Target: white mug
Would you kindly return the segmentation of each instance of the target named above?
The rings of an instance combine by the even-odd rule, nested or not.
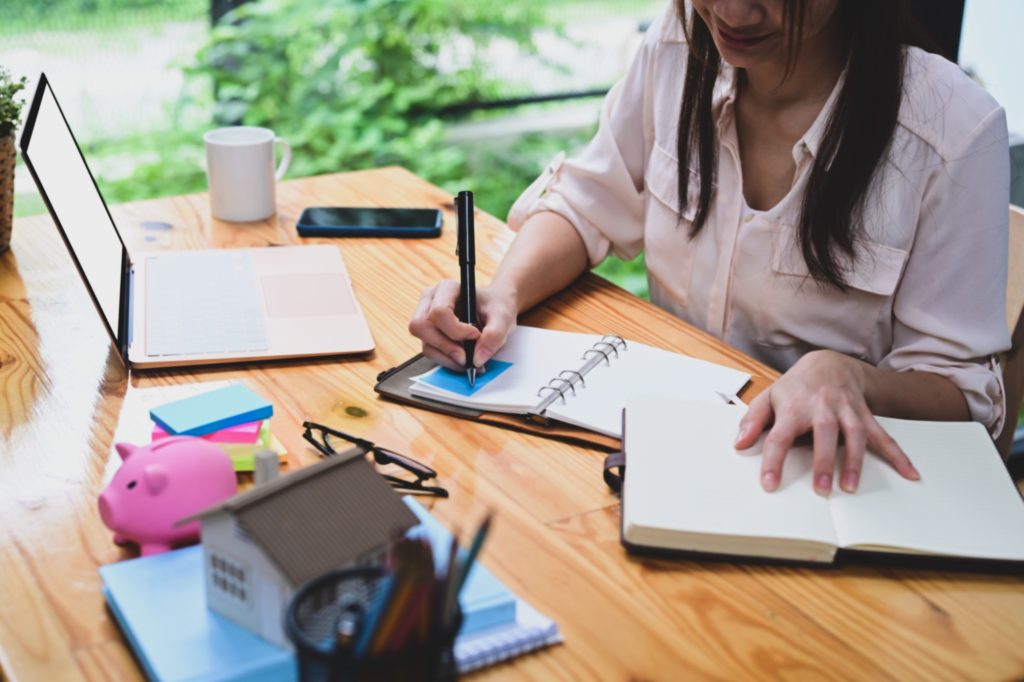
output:
[[[212,216],[220,220],[236,222],[258,221],[272,216],[276,211],[275,184],[284,176],[291,159],[291,149],[286,140],[275,136],[274,132],[265,128],[246,126],[219,128],[204,134],[207,158],[207,171]],[[274,164],[274,144],[283,145],[282,160],[275,172]]]

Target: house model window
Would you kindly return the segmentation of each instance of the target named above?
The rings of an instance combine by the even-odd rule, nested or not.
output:
[[[210,552],[208,555],[210,584],[225,596],[243,604],[247,602],[252,591],[249,579],[250,572],[240,563],[229,559],[222,555]]]

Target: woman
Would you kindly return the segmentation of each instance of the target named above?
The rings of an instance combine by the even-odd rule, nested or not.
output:
[[[518,234],[490,286],[478,293],[483,330],[459,323],[453,312],[459,288],[449,280],[425,291],[410,326],[429,358],[457,370],[463,366],[462,340],[477,339],[475,361],[479,367],[503,345],[519,313],[556,292],[611,253],[629,259],[644,250],[653,302],[785,373],[753,401],[737,435],[737,448],[750,447],[767,427],[760,482],[767,491],[778,488],[784,457],[796,437],[813,433],[813,488],[823,496],[831,491],[839,438],[846,444],[838,485],[847,492],[856,491],[867,445],[909,479],[919,478],[914,466],[871,414],[938,420],[977,420],[998,434],[1004,418],[1002,385],[995,354],[1010,347],[1004,315],[1009,174],[1005,117],[999,105],[948,61],[907,45],[901,3],[890,0],[692,0],[692,8],[677,0],[649,32],[627,75],[607,96],[596,137],[577,158],[555,161],[516,203],[508,219]]]

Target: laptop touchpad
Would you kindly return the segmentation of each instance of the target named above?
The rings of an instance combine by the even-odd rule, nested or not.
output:
[[[340,273],[313,273],[311,274],[292,274],[270,275],[261,277],[264,297],[269,317],[304,317],[328,315],[332,316],[353,314],[355,310],[344,275]]]

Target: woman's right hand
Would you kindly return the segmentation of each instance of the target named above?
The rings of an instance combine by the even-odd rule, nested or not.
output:
[[[458,320],[455,309],[459,296],[459,283],[452,280],[445,280],[424,290],[409,325],[409,331],[422,341],[422,353],[429,359],[452,370],[460,371],[465,369],[464,340],[476,340],[473,361],[477,368],[481,368],[505,343],[511,331],[515,328],[518,311],[515,293],[509,290],[495,287],[482,287],[477,290],[477,312],[482,325],[482,330]]]
[[[567,286],[587,269],[588,259],[586,247],[580,235],[568,220],[555,212],[543,211],[531,216],[522,226],[502,260],[490,286],[477,288],[477,314],[482,327],[478,329],[457,319],[455,310],[459,296],[459,284],[451,280],[445,280],[423,292],[409,325],[409,331],[422,341],[423,354],[434,362],[456,371],[465,370],[464,340],[476,340],[473,363],[479,369],[504,345],[515,326],[519,311],[528,309]]]

